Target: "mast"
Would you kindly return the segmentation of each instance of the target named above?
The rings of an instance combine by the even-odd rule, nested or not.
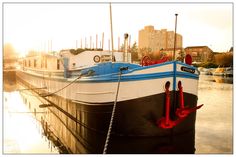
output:
[[[97,49],[98,39],[98,35],[96,33],[96,51]]]
[[[90,36],[90,49],[92,49],[92,36]]]
[[[86,37],[85,38],[85,50],[87,48],[87,44]]]
[[[175,23],[175,29],[174,42],[174,46],[173,57],[172,57],[174,61],[175,59],[175,55],[176,41],[176,37],[177,23],[177,18],[178,14],[175,14],[176,18]]]
[[[101,47],[103,51],[104,43],[104,33],[103,31],[102,38],[102,45],[101,46],[103,47]]]
[[[114,57],[113,50],[114,52],[113,39],[113,33],[112,20],[112,13],[111,2],[110,4],[110,20],[111,34],[111,43],[112,51],[111,49],[112,52],[111,59],[113,62],[113,55]]]
[[[118,51],[120,51],[120,37],[118,37]]]
[[[81,39],[81,43],[80,47],[82,50],[82,37]]]

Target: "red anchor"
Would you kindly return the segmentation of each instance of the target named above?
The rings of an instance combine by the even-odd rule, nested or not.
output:
[[[179,93],[180,101],[180,106],[178,109],[177,107],[176,114],[179,118],[183,118],[186,117],[191,113],[197,110],[198,109],[200,109],[203,105],[204,104],[195,107],[193,108],[189,108],[187,105],[185,108],[184,104],[184,100],[183,89],[181,81],[179,81],[178,84]]]
[[[170,84],[169,80],[165,85],[165,90],[166,96],[165,107],[166,111],[165,113],[165,117],[163,117],[157,121],[157,125],[161,128],[167,129],[172,128],[181,122],[184,119],[180,119],[180,118],[174,121],[173,122],[170,118],[169,112],[170,114],[170,92],[169,90]]]
[[[165,85],[165,90],[166,96],[165,107],[166,111],[165,113],[165,117],[163,117],[157,121],[158,128],[159,127],[165,129],[173,128],[173,127],[177,125],[181,122],[191,113],[195,111],[203,106],[203,104],[195,107],[194,108],[184,107],[184,103],[183,90],[180,80],[178,83],[178,86],[180,94],[180,108],[177,108],[176,113],[176,114],[178,117],[178,119],[174,120],[174,121],[170,119],[170,92],[169,90],[170,84],[169,80]]]

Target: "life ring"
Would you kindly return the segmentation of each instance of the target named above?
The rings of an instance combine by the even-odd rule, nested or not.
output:
[[[101,59],[100,56],[96,55],[95,55],[93,59],[95,63],[99,63]]]

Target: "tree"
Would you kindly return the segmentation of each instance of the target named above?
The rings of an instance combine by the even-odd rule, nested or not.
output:
[[[150,56],[150,55],[152,51],[152,49],[148,47],[143,47],[145,48],[140,48],[139,51],[140,55],[141,53],[141,58],[143,58],[145,56]]]
[[[185,54],[183,50],[179,50],[181,51],[178,51],[178,55],[177,60],[183,62],[185,57]]]
[[[5,67],[16,63],[18,56],[18,55],[15,50],[13,46],[10,44],[8,43],[4,45],[3,54],[3,65],[4,69]]]
[[[129,52],[130,52],[132,57],[132,61],[138,61],[139,60],[138,57],[138,49],[136,41],[128,51]]]
[[[4,45],[4,54],[3,55],[4,59],[9,58],[7,59],[12,58],[17,58],[17,54],[13,46],[9,43],[8,43]]]
[[[232,66],[233,64],[233,53],[220,53],[222,54],[217,54],[214,56],[214,60],[215,64],[225,66]]]

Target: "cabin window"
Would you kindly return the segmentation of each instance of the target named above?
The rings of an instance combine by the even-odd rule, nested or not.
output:
[[[40,62],[41,60],[41,68],[43,68],[43,60],[41,58]]]
[[[57,59],[57,70],[61,69],[60,68],[60,61],[61,60]]]
[[[47,59],[45,57],[45,68],[47,68]]]
[[[35,58],[34,60],[34,65],[35,69],[37,65],[37,60]]]

